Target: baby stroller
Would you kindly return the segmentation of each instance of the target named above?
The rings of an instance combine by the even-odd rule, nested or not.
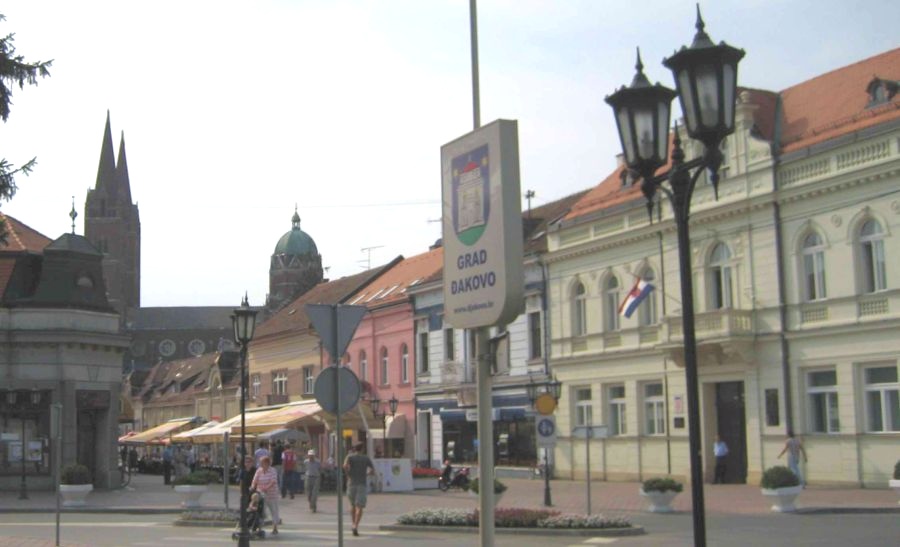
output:
[[[249,533],[250,539],[265,539],[266,533],[262,528],[264,520],[264,496],[257,491],[250,491],[250,499],[247,509],[247,528]],[[240,534],[241,524],[242,523],[238,522],[235,530],[232,534],[232,539],[237,540]]]

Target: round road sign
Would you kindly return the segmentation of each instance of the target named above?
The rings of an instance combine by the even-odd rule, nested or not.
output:
[[[360,383],[357,377],[349,368],[342,366],[338,367],[331,366],[326,368],[317,376],[314,386],[314,393],[317,403],[327,412],[334,414],[343,414],[355,407],[360,397]],[[339,376],[340,392],[336,393],[336,385]]]

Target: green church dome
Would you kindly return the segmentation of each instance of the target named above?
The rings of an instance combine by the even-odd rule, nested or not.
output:
[[[285,254],[290,255],[312,255],[314,256],[318,254],[316,245],[311,237],[300,229],[300,217],[296,210],[292,218],[292,228],[280,238],[275,248],[274,254],[277,255]]]

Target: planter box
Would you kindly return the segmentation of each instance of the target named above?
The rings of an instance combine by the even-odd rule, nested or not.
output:
[[[656,513],[668,513],[673,511],[671,504],[678,493],[670,490],[662,491],[653,491],[645,492],[642,488],[640,491],[640,495],[645,498],[649,504],[648,511]]]
[[[182,499],[181,506],[185,508],[197,508],[201,507],[200,498],[209,488],[205,485],[178,485],[174,487],[175,491],[180,494]]]
[[[87,484],[77,485],[59,484],[59,491],[62,498],[62,507],[80,507],[85,505],[85,499],[89,492],[93,491],[93,484]]]
[[[900,497],[900,479],[892,479],[890,480],[889,481],[889,485]],[[900,504],[900,501],[898,501],[898,504]]]
[[[803,487],[800,485],[796,486],[773,489],[761,489],[762,494],[770,498],[773,504],[771,508],[772,512],[795,512],[796,508],[794,502],[797,497],[802,491]]]
[[[426,489],[434,489],[438,488],[438,481],[439,477],[425,477],[417,478],[413,477],[413,486],[415,490]]]

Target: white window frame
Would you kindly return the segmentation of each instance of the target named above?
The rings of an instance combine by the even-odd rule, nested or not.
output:
[[[312,366],[307,366],[302,369],[303,374],[303,378],[304,394],[312,394],[314,391],[314,380],[315,382],[314,367]]]
[[[532,311],[527,314],[528,320],[528,338],[529,346],[528,350],[529,359],[540,359],[543,355],[542,349],[543,343],[542,337],[543,335],[542,315],[540,311]]]
[[[863,292],[870,293],[887,289],[886,262],[884,243],[884,231],[878,221],[874,219],[868,219],[860,226],[859,237],[860,250],[863,273]]]
[[[446,328],[444,331],[444,355],[446,361],[454,361],[456,357],[455,338],[455,333],[453,328]]]
[[[261,392],[261,378],[260,374],[253,374],[251,377],[251,393],[253,398],[259,397]]]
[[[827,298],[825,263],[824,251],[825,247],[823,238],[816,231],[810,231],[803,239],[801,250],[801,276],[803,301],[811,302]]]
[[[650,326],[658,323],[657,301],[656,296],[656,290],[652,290],[638,307],[638,322],[640,326]],[[646,268],[641,277],[646,283],[655,283],[655,271],[651,268]]]
[[[418,354],[417,365],[420,373],[429,373],[429,332],[425,330],[418,333],[418,349],[417,347]]]
[[[611,385],[607,387],[608,408],[608,424],[610,436],[621,436],[627,434],[627,403],[624,383],[623,384]]]
[[[867,365],[862,368],[862,376],[864,391],[866,430],[871,433],[895,433],[900,431],[900,383],[898,377],[897,365],[893,363],[880,363]],[[894,377],[893,381],[883,382],[870,382],[868,372],[876,369],[893,370]]]
[[[574,424],[577,426],[588,426],[593,425],[592,421],[593,409],[592,390],[590,386],[577,386],[572,389],[574,405]]]
[[[272,393],[275,395],[287,395],[287,385],[288,375],[286,371],[281,371],[272,373]]]
[[[360,374],[360,381],[368,381],[367,359],[367,355],[365,350],[361,350],[359,356],[360,354],[360,362],[359,366]]]
[[[725,309],[733,307],[734,286],[732,256],[731,250],[725,243],[719,242],[713,247],[709,261],[709,310]]]
[[[644,408],[644,424],[645,434],[651,436],[665,435],[666,431],[665,394],[663,381],[646,382],[642,385],[642,389]],[[657,386],[659,391],[655,393]],[[655,392],[651,393],[651,388]]]
[[[619,317],[620,289],[619,280],[615,275],[610,275],[604,283],[603,296],[604,322],[607,331],[617,331],[620,327]]]
[[[382,347],[381,351],[380,362],[379,379],[380,385],[384,386],[389,384],[389,355],[388,351],[386,347]]]
[[[572,337],[583,336],[587,334],[587,297],[585,285],[579,281],[572,287]]]
[[[408,347],[405,343],[401,345],[400,351],[401,375],[401,383],[409,383],[409,356]]]
[[[832,368],[812,370],[806,372],[808,422],[809,432],[824,434],[840,433],[839,402],[836,370]],[[830,373],[834,375],[834,383],[820,386],[814,386],[812,379],[814,375],[826,374]],[[821,417],[822,423],[817,423]]]

